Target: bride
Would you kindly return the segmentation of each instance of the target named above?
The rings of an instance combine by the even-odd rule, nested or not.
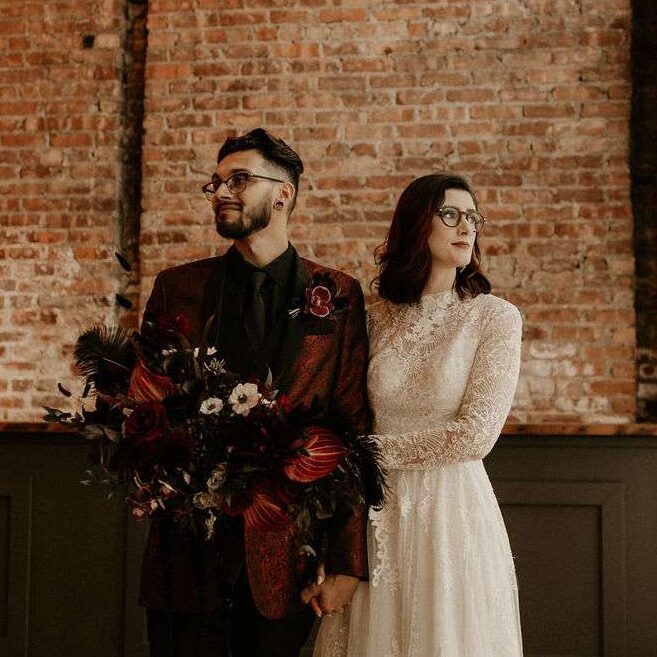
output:
[[[380,300],[370,310],[370,358],[368,383],[377,436],[388,472],[389,492],[383,510],[370,511],[369,542],[370,582],[359,584],[351,603],[342,613],[324,615],[313,657],[516,657],[522,654],[516,578],[509,543],[500,510],[482,461],[494,445],[510,409],[518,377],[522,320],[516,307],[490,293],[490,284],[479,268],[480,254],[477,238],[484,224],[470,185],[459,175],[427,175],[413,181],[400,197],[386,241],[378,250]],[[321,586],[310,604],[321,607]]]

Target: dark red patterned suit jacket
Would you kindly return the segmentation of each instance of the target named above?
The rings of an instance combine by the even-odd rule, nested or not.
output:
[[[290,529],[258,531],[244,529],[241,522],[226,518],[219,522],[214,540],[207,541],[174,524],[160,521],[151,524],[142,567],[140,602],[145,606],[179,612],[210,612],[225,603],[234,579],[245,560],[252,593],[258,609],[266,618],[279,618],[301,609],[298,546]],[[295,254],[295,297],[301,298],[313,273],[329,273],[339,287],[339,295],[347,300],[346,309],[335,314],[330,333],[326,331],[327,322],[316,324],[285,314],[275,326],[273,332],[281,332],[276,343],[280,375],[277,387],[286,393],[293,404],[308,403],[316,396],[332,411],[348,418],[355,432],[365,433],[370,429],[366,393],[367,342],[363,296],[358,282],[345,274],[299,257]],[[184,314],[191,322],[191,344],[198,344],[209,317],[214,313],[227,322],[234,321],[236,314],[230,303],[230,291],[224,289],[225,257],[220,256],[165,270],[158,275],[144,314]],[[328,539],[326,562],[327,572],[346,574],[366,580],[368,574],[366,543],[366,509],[364,505],[351,514],[326,521],[323,529]],[[245,338],[244,349],[250,348]],[[218,328],[218,344],[222,333]]]

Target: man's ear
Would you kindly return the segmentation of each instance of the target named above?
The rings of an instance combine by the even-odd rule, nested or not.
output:
[[[277,198],[283,201],[287,201],[288,202],[294,199],[295,193],[295,188],[293,184],[289,182],[284,182],[278,191]]]

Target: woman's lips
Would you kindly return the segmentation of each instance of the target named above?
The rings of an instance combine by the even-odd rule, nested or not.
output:
[[[471,246],[469,243],[463,242],[456,242],[451,244],[453,245],[460,248],[471,248]]]

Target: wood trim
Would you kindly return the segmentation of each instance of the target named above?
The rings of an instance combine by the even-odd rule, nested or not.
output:
[[[27,656],[29,643],[31,580],[31,539],[33,520],[33,475],[17,475],[0,470],[0,497],[7,498],[8,518],[8,536],[6,557],[9,563],[1,566],[7,566],[6,591],[0,591],[5,606],[4,613],[0,602],[0,654],[6,655]]]

